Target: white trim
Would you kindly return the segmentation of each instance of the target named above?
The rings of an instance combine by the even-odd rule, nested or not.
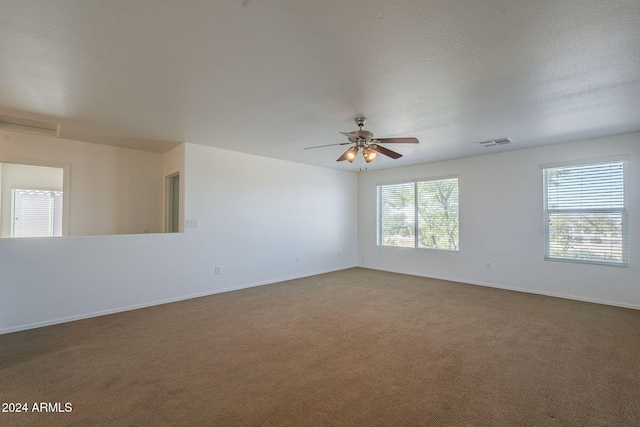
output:
[[[407,184],[419,182],[423,182],[443,180],[456,178],[459,179],[459,174],[449,174],[445,175],[440,175],[432,177],[418,178],[414,179],[410,178],[400,179],[402,180],[387,181],[383,181],[374,183],[376,187],[391,185]]]
[[[526,293],[565,299],[599,304],[619,307],[640,310],[640,305],[630,304],[592,298],[581,297],[573,295],[563,294],[551,292],[534,290],[522,288],[506,286],[491,283],[467,280],[467,279],[454,278],[443,276],[429,275],[410,272],[400,270],[368,267],[359,264],[358,267],[373,270],[382,271],[413,276],[448,281],[465,284],[494,288]]]
[[[540,169],[545,169],[562,167],[579,166],[594,164],[605,163],[620,161],[628,161],[631,157],[627,154],[622,154],[620,155],[611,156],[596,158],[591,158],[575,160],[571,160],[554,162],[542,164],[539,165]]]

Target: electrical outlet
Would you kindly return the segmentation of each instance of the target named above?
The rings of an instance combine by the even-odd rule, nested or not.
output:
[[[489,262],[484,262],[484,269],[487,270],[491,270],[491,263]]]
[[[196,219],[186,219],[186,225],[185,223],[186,228],[190,228],[195,229],[199,228],[199,221]]]
[[[360,256],[362,257],[360,258],[362,262],[365,262],[365,257],[364,256]]]
[[[298,255],[296,258],[296,263],[300,264],[298,263],[300,263],[300,258]]]
[[[214,274],[217,275],[221,275],[221,267],[219,266],[215,266],[214,270]]]

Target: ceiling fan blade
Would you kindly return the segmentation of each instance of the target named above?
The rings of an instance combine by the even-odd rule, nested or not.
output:
[[[344,135],[348,137],[350,141],[355,141],[357,140],[357,136],[352,133],[344,132],[339,132]]]
[[[392,158],[395,159],[402,157],[402,156],[403,155],[393,151],[379,145],[375,144],[370,144],[368,147],[373,150],[377,152]]]
[[[347,145],[352,143],[350,142],[342,142],[344,143],[339,143],[323,145],[309,147],[303,148],[304,150],[311,149],[326,147],[330,146]]]
[[[398,138],[377,138],[373,141],[371,142],[387,144],[388,143],[401,143],[405,144],[412,143],[419,143],[418,139],[413,137],[402,137]]]

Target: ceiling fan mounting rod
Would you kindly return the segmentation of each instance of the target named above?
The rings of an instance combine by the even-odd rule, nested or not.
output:
[[[359,130],[351,132],[355,136],[354,141],[357,145],[361,147],[366,146],[366,144],[372,140],[373,136],[372,132],[362,129],[366,121],[366,117],[360,116],[355,118],[355,123],[359,126]]]

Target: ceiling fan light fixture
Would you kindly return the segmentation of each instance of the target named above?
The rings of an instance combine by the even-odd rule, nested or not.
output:
[[[372,161],[376,158],[377,153],[370,148],[368,147],[367,147],[363,149],[363,156],[365,159],[366,163],[370,163]]]
[[[346,155],[346,159],[349,163],[353,163],[353,162],[357,156],[359,150],[357,146],[355,146],[350,148],[349,148],[345,154]]]

